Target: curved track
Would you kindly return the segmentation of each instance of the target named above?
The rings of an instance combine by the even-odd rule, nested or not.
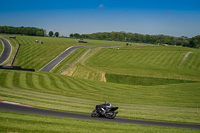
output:
[[[5,39],[1,37],[0,38],[0,39],[3,43],[4,47],[4,49],[0,57],[0,64],[4,63],[9,57],[11,53],[12,48],[9,42]]]
[[[23,106],[13,104],[3,103],[5,102],[0,102],[0,110],[16,112],[32,114],[44,115],[49,116],[64,117],[71,118],[82,119],[91,120],[95,120],[109,122],[125,123],[134,124],[146,125],[157,126],[174,127],[183,128],[200,129],[200,125],[199,124],[195,124],[179,123],[164,122],[154,121],[139,120],[129,119],[116,118],[114,119],[96,118],[92,117],[89,115],[84,114],[80,114],[64,112],[48,110],[35,108],[31,107]]]
[[[72,46],[67,49],[62,53],[55,58],[47,64],[42,68],[39,70],[42,71],[49,72],[55,67],[63,60],[74,51],[78,48],[83,47],[85,46]]]

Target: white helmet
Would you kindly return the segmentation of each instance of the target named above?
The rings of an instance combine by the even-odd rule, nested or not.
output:
[[[110,105],[109,101],[105,101],[105,104]]]

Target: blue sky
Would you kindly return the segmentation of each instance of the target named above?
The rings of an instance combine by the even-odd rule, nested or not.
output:
[[[0,2],[0,25],[17,26],[28,26],[42,28],[46,29],[48,33],[51,30],[55,32],[58,31],[62,35],[67,36],[71,33],[78,33],[82,34],[87,33],[121,31],[136,33],[147,34],[162,34],[176,36],[185,36],[192,37],[200,34],[200,0],[76,0],[72,1],[64,0],[4,0]]]

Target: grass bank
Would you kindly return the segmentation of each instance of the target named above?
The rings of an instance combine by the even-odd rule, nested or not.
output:
[[[197,81],[188,80],[174,79],[159,78],[149,77],[132,76],[128,75],[124,75],[110,74],[106,74],[106,81],[109,82],[122,84],[137,85],[149,86],[162,85],[173,84],[190,83],[197,83]]]

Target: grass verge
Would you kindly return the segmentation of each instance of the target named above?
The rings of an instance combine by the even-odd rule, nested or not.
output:
[[[1,118],[0,127],[0,132],[4,133],[8,133],[15,132],[25,133],[29,132],[30,133],[35,132],[39,133],[54,132],[58,133],[67,132],[80,132],[84,133],[84,132],[88,133],[89,132],[94,133],[92,132],[99,133],[105,132],[114,133],[133,133],[131,132],[140,133],[146,132],[151,133],[159,132],[166,133],[170,132],[183,133],[198,133],[199,131],[200,130],[190,129],[179,128],[163,127],[151,126],[147,126],[128,124],[114,123],[95,121],[85,120],[66,118],[62,118],[47,116],[33,115],[29,114],[15,113],[3,111],[0,111],[0,120]]]
[[[138,85],[148,86],[161,85],[172,84],[189,83],[196,83],[197,81],[184,80],[176,79],[169,79],[161,78],[145,77],[134,76],[126,75],[122,75],[110,74],[106,74],[106,78],[107,82],[117,83],[121,84]]]

